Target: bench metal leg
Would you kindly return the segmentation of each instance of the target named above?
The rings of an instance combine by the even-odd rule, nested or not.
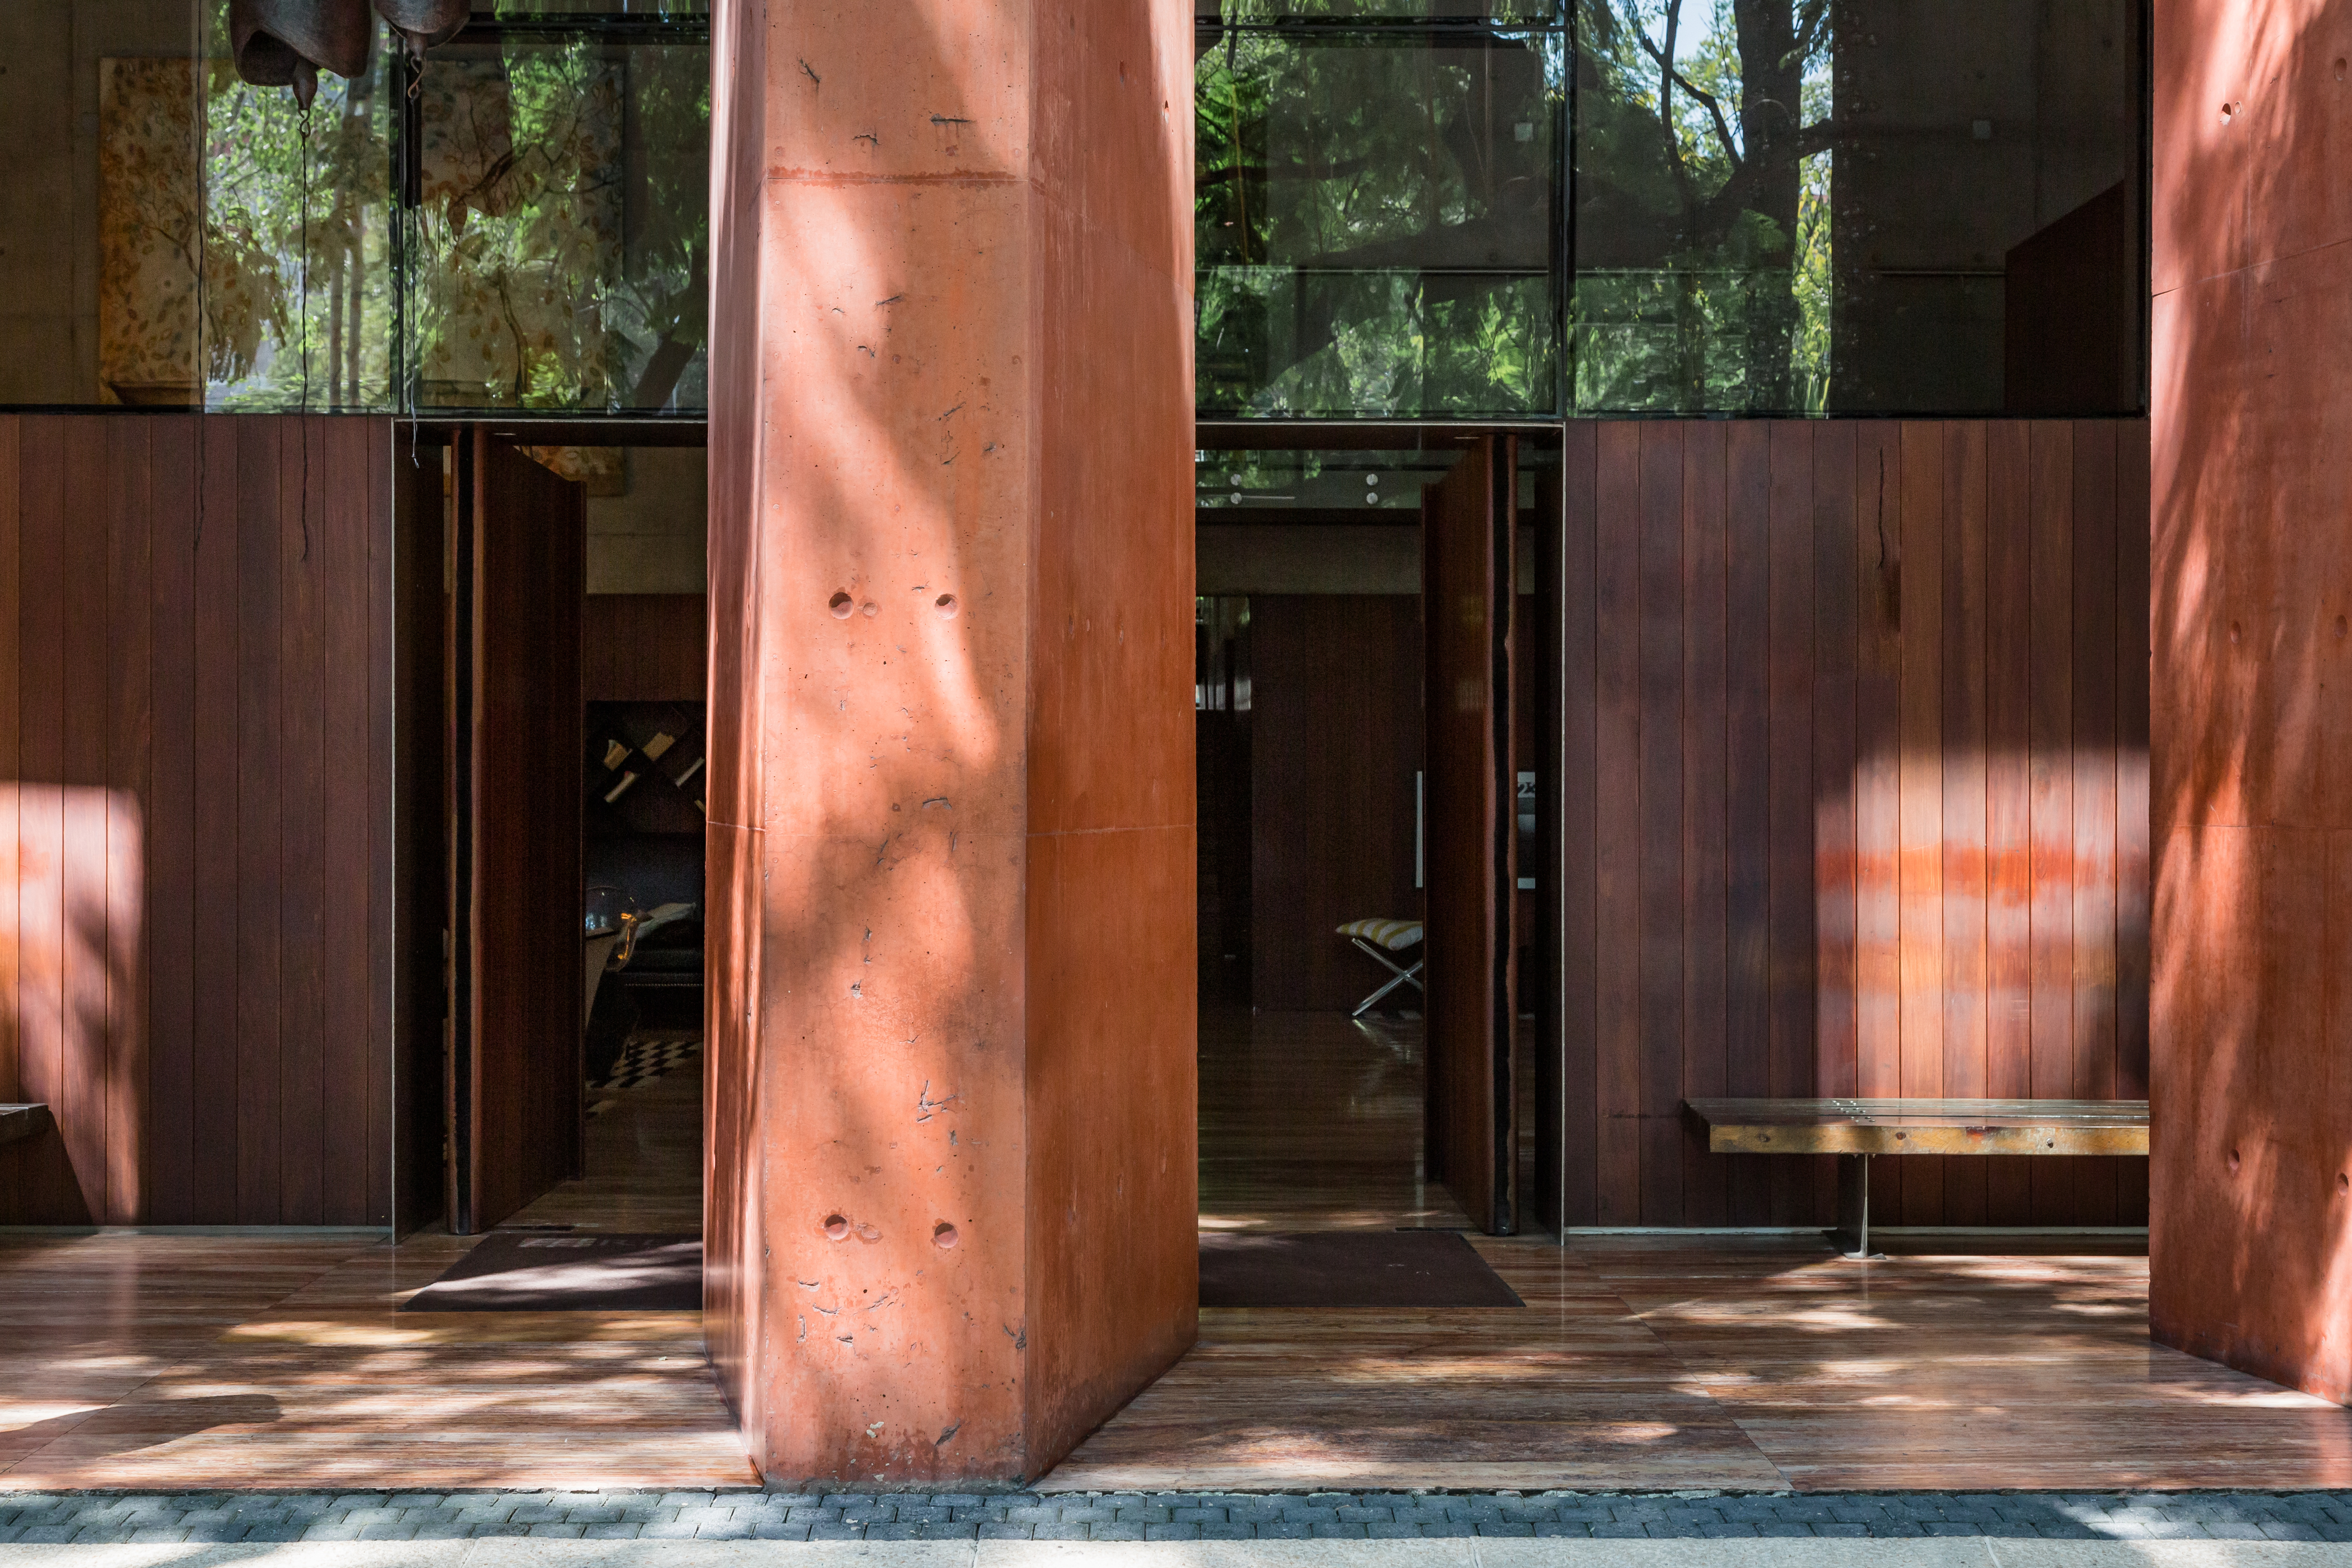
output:
[[[1400,986],[1409,983],[1425,993],[1425,987],[1419,977],[1425,961],[1417,961],[1408,969],[1399,966],[1381,951],[1360,938],[1350,938],[1353,944],[1390,970],[1393,977],[1365,998],[1353,1011],[1351,1017],[1360,1018]]]
[[[1827,1234],[1848,1260],[1871,1260],[1885,1256],[1873,1250],[1869,1232],[1869,1154],[1842,1154],[1838,1156],[1839,1205],[1837,1227]]]

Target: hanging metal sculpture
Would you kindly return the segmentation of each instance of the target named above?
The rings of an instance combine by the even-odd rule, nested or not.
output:
[[[370,0],[230,0],[231,39],[238,75],[253,85],[293,87],[298,102],[306,110],[315,96],[320,68],[351,79],[366,70],[371,41]],[[470,0],[373,0],[373,8],[401,37],[415,58],[455,36],[467,22]]]

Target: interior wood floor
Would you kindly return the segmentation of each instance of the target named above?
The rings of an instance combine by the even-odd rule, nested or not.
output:
[[[1849,1265],[1808,1238],[1581,1237],[1565,1253],[1545,1238],[1474,1239],[1527,1308],[1431,1311],[1204,1310],[1199,1346],[1042,1481],[1045,1489],[1549,1488],[1743,1489],[2274,1488],[2352,1485],[2352,1413],[2151,1344],[2146,1334],[2147,1259],[2120,1247],[2021,1247],[2018,1243]],[[427,1233],[394,1247],[343,1238],[0,1236],[0,1488],[696,1487],[755,1481],[704,1360],[698,1313],[395,1314],[472,1242]],[[1204,1228],[1465,1226],[1458,1205],[1420,1173],[1419,1037],[1411,1023],[1239,1014],[1203,1016],[1201,1220]],[[677,1232],[699,1228],[699,1072],[660,1079],[591,1124],[591,1175],[534,1204],[517,1222]]]
[[[436,1230],[392,1246],[361,1240],[146,1236],[0,1237],[0,1489],[413,1488],[653,1486],[668,1489],[756,1482],[705,1359],[699,1313],[395,1313],[398,1302],[436,1278],[474,1243]],[[557,1188],[516,1222],[698,1234],[700,1072],[691,1068],[618,1095],[623,1103],[591,1121],[587,1179]]]
[[[1850,1265],[1811,1237],[1580,1237],[1565,1252],[1549,1238],[1473,1239],[1528,1307],[1433,1311],[1203,1310],[1199,1346],[1045,1479],[1048,1489],[1506,1488],[1876,1489],[2280,1488],[2352,1485],[2352,1412],[2152,1344],[2145,1330],[2147,1274],[2144,1247],[1987,1238],[1984,1247]],[[1355,1025],[1341,1016],[1203,1012],[1201,1205],[1204,1229],[1463,1225],[1450,1196],[1420,1174],[1419,1039],[1412,1024]]]

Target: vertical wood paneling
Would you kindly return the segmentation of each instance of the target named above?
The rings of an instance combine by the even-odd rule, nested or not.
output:
[[[2025,630],[2032,614],[2032,428],[2018,421],[1990,424],[1987,433],[1986,853],[1988,861],[1986,921],[1986,1092],[1995,1098],[2025,1098],[2032,1093],[2032,865],[2031,826],[2031,637]],[[2025,1162],[1992,1161],[1985,1175],[1987,1223],[2024,1224],[2031,1217],[2031,1173]]]
[[[0,1092],[48,1102],[60,1131],[0,1158],[0,1221],[47,1224],[368,1223],[367,1172],[388,1150],[365,1116],[337,1115],[335,1097],[366,1100],[367,902],[388,879],[390,844],[371,835],[370,756],[389,762],[366,699],[371,670],[388,662],[389,644],[366,625],[370,537],[390,529],[383,485],[367,486],[383,422],[319,419],[310,427],[309,540],[302,535],[303,446],[275,417],[0,417],[0,654],[12,661],[0,689],[0,989],[14,1015],[0,1031]],[[338,494],[350,549],[337,555],[323,532],[340,463],[357,479]],[[359,975],[357,1028],[328,1021],[343,974]],[[354,627],[329,636],[333,606],[356,593],[363,610]],[[339,790],[327,777],[331,722],[336,746],[352,753]],[[329,884],[363,914],[338,919]]]
[[[239,933],[244,912],[240,892],[238,750],[243,642],[238,589],[241,421],[205,417],[197,419],[199,510],[193,540],[194,647],[193,795],[194,896],[202,915],[193,927],[193,1212],[233,1223],[239,1211],[241,1089]]]
[[[1942,1038],[1944,1093],[1969,1098],[1986,1097],[1987,1068],[1987,556],[1986,426],[1980,422],[1954,422],[1944,426],[1942,746]],[[1986,1160],[1940,1160],[1948,1223],[1981,1224],[1986,1205]]]
[[[2116,547],[2116,1065],[2114,1092],[2121,1098],[2146,1098],[2148,1092],[2149,1054],[2151,873],[2149,771],[2150,674],[2150,426],[2147,421],[2128,421],[2118,426]],[[2125,1225],[2147,1225],[2148,1167],[2145,1162],[2126,1161],[2119,1166],[2116,1220]]]
[[[325,1211],[324,820],[324,691],[308,674],[320,668],[320,585],[326,563],[324,492],[328,458],[320,444],[320,418],[295,417],[285,420],[280,455],[278,551],[280,672],[277,719],[279,750],[279,1020],[281,1121],[279,1215],[285,1224],[317,1225]]]
[[[1596,437],[1597,552],[1596,562],[1596,931],[1597,1163],[1599,1188],[1598,1225],[1640,1224],[1642,1210],[1640,1127],[1643,1042],[1639,976],[1641,899],[1640,812],[1641,668],[1640,656],[1642,473],[1639,426],[1613,423],[1601,426]]]
[[[374,800],[372,782],[380,762],[370,738],[383,720],[374,701],[379,674],[368,658],[370,589],[375,579],[366,521],[384,493],[378,459],[386,447],[374,426],[346,420],[320,420],[315,431],[314,469],[324,478],[313,489],[311,539],[317,646],[323,668],[343,673],[336,687],[341,700],[320,703],[320,1121],[324,1131],[320,1193],[322,1214],[385,1213],[371,1191],[371,1138],[370,1107],[390,1070],[373,1047],[372,970],[377,954],[387,951],[372,934],[371,827],[389,804]]]
[[[1591,1083],[1590,1121],[1563,1121],[1571,1181],[1589,1171],[1594,1198],[1570,1224],[1818,1223],[1834,1202],[1831,1163],[1712,1156],[1667,1120],[1671,1082],[1682,1094],[2131,1095],[2145,1084],[2147,956],[2145,426],[1958,422],[1735,422],[1572,426],[1568,493],[1591,517],[1591,666],[1563,661],[1563,715],[1589,698],[1591,728],[1562,739],[1562,756],[1589,758],[1590,806],[1563,773],[1563,876],[1591,895],[1591,932],[1562,955],[1570,1006],[1591,1018],[1591,1058],[1570,1063],[1567,1081]],[[2144,1162],[1880,1161],[1874,1185],[1882,1217],[1922,1224],[2133,1222],[2144,1212]],[[2105,585],[2084,581],[2095,555]]]
[[[707,600],[700,595],[588,595],[583,605],[583,682],[588,700],[703,701],[707,688]]]
[[[1857,1095],[1877,1098],[1901,1094],[1902,962],[1900,774],[1903,450],[1893,425],[1858,426],[1855,474],[1857,569],[1856,757],[1854,762]]]
[[[284,1058],[279,1026],[283,971],[281,886],[284,846],[279,795],[282,742],[280,699],[282,591],[282,450],[290,441],[292,421],[242,422],[236,445],[237,607],[240,630],[236,752],[237,1055],[237,1222],[267,1226],[283,1222]]]
[[[2074,816],[2072,642],[2074,544],[2073,428],[2063,422],[2035,423],[2030,430],[2031,551],[2027,637],[2030,661],[2028,702],[2029,830],[2031,861],[2032,1033],[2031,1094],[2039,1097],[2071,1097],[2073,1092]],[[2072,1211],[2073,1161],[2033,1161],[2030,1172],[2032,1216],[2040,1223],[2062,1223]]]
[[[1769,1081],[1775,1096],[1811,1096],[1816,1083],[1814,867],[1811,840],[1814,804],[1811,728],[1813,699],[1813,426],[1785,420],[1770,425],[1769,712]],[[1772,1161],[1774,1223],[1801,1223],[1811,1215],[1813,1170],[1809,1163]]]
[[[1250,611],[1252,732],[1249,812],[1252,986],[1254,1004],[1270,1011],[1349,1011],[1386,973],[1333,932],[1340,923],[1370,917],[1419,919],[1423,897],[1414,884],[1414,774],[1423,758],[1423,639],[1419,602],[1409,595],[1253,595]]]
[[[1769,1094],[1770,1010],[1769,889],[1770,729],[1769,710],[1770,615],[1770,532],[1771,454],[1769,425],[1743,420],[1730,425],[1727,434],[1727,1089],[1736,1096]],[[1762,1224],[1769,1218],[1770,1163],[1759,1157],[1731,1163],[1729,1217],[1734,1224]]]
[[[1942,936],[1942,536],[1944,528],[1941,426],[1906,421],[1901,427],[1904,482],[1899,604],[1901,655],[1899,804],[1900,826],[1901,1064],[1898,1081],[1904,1095],[1933,1097],[1942,1093],[1943,952]],[[1941,1171],[1934,1161],[1884,1162],[1901,1184],[1900,1214],[1912,1224],[1941,1210]]]
[[[2080,1098],[2110,1098],[2116,1092],[2116,734],[2117,425],[2111,421],[2083,421],[2075,426],[2074,458],[2074,572],[2073,643],[2074,814],[2073,987],[2073,1091]],[[2113,1224],[2116,1210],[2117,1160],[2075,1161],[2074,1213],[2085,1224]]]
[[[106,1216],[107,858],[106,759],[108,734],[108,515],[112,453],[105,422],[80,419],[67,422],[61,645],[63,673],[60,752],[60,983],[59,1091],[55,1112],[84,1212],[101,1224]]]
[[[1853,425],[1841,422],[1814,426],[1815,675],[1813,712],[1814,869],[1816,938],[1816,1093],[1848,1097],[1855,1092],[1855,910],[1854,856],[1855,698],[1858,601],[1854,497],[1855,433]],[[1815,1215],[1834,1212],[1834,1160],[1814,1161]]]
[[[1681,1123],[1685,935],[1683,901],[1684,687],[1683,425],[1660,421],[1643,426],[1640,439],[1639,696],[1641,710],[1638,770],[1640,1103],[1641,1224],[1681,1224]]]
[[[151,712],[144,943],[147,969],[149,1219],[159,1225],[188,1224],[195,1207],[194,930],[200,915],[195,886],[194,765],[196,658],[194,535],[196,510],[196,420],[173,416],[151,422],[150,651],[148,699]]]
[[[1726,893],[1728,879],[1727,763],[1727,718],[1726,588],[1727,426],[1710,421],[1686,426],[1683,453],[1684,705],[1683,895],[1685,950],[1682,1082],[1684,1098],[1723,1095],[1728,1084]],[[1683,1222],[1713,1226],[1727,1223],[1727,1193],[1723,1163],[1707,1154],[1704,1129],[1682,1118]]]
[[[65,765],[67,419],[32,416],[22,421],[20,457],[20,563],[22,591],[18,664],[20,802],[18,910],[19,990],[17,995],[22,1091],[28,1100],[64,1104],[65,1017],[63,1008],[65,925],[62,882],[65,852],[62,781]],[[89,1222],[62,1137],[26,1147],[21,1190],[27,1213],[65,1224]]]
[[[101,821],[106,837],[103,861],[104,1054],[106,1218],[110,1225],[133,1224],[147,1213],[150,1088],[144,988],[149,917],[145,896],[148,881],[144,803],[151,801],[150,543],[152,522],[151,421],[109,420],[106,522],[104,715],[105,773]]]
[[[1599,1212],[1597,1095],[1597,761],[1596,528],[1598,456],[1596,425],[1586,421],[1568,428],[1564,454],[1564,498],[1558,585],[1562,730],[1557,752],[1562,819],[1560,926],[1562,1007],[1561,1207],[1565,1225],[1596,1225]]]

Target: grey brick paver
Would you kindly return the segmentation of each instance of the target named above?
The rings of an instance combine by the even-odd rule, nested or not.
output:
[[[827,1494],[802,1489],[610,1490],[301,1492],[0,1493],[0,1541],[12,1543],[395,1540],[452,1541],[491,1535],[624,1539],[913,1540],[1224,1540],[1500,1535],[1556,1538],[1772,1536],[2197,1539],[2352,1542],[2352,1492],[1721,1494],[1706,1492],[1626,1494],[1570,1490],[1469,1494],[1402,1491],[1260,1494],[1221,1492]]]

